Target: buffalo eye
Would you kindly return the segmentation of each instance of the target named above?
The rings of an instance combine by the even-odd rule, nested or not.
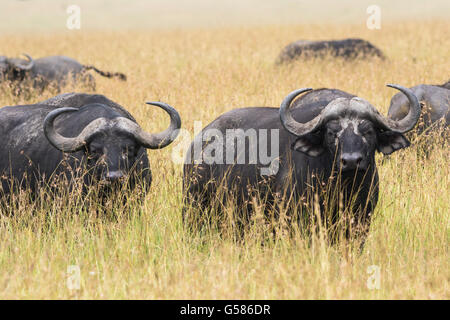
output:
[[[135,156],[136,148],[133,146],[129,146],[122,148],[122,156],[124,159],[133,157]]]
[[[102,146],[94,144],[90,144],[88,150],[89,148],[88,153],[89,157],[95,159],[95,158],[99,158],[102,154],[103,153],[103,149]]]
[[[327,136],[332,137],[336,136],[338,132],[342,129],[340,123],[336,120],[332,120],[327,123],[327,131],[326,129]]]
[[[373,129],[369,129],[364,131],[361,133],[365,136],[372,136],[376,133],[375,132]]]
[[[337,135],[339,131],[337,130],[327,129],[326,132],[326,141],[328,141],[334,143],[335,143],[336,139],[337,139]]]
[[[334,131],[327,131],[327,140],[332,143],[336,143],[336,139],[338,139],[338,132]]]
[[[358,128],[362,135],[367,137],[375,135],[375,131],[371,123],[367,121],[363,121],[359,126]]]

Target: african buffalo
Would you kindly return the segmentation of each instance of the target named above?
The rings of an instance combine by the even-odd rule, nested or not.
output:
[[[351,60],[359,58],[376,57],[383,59],[385,59],[384,55],[381,51],[368,41],[361,39],[348,38],[348,39],[339,40],[317,41],[300,40],[292,43],[286,46],[279,55],[276,61],[276,64],[280,64],[293,61],[299,58],[309,59],[310,58],[321,58],[326,56],[327,54],[333,57],[340,57]]]
[[[223,205],[231,200],[239,209],[240,219],[245,223],[254,211],[253,196],[264,200],[266,214],[279,200],[287,202],[289,198],[295,206],[315,194],[320,197],[321,213],[329,212],[328,218],[336,222],[341,209],[352,214],[353,222],[365,234],[370,224],[370,218],[378,199],[378,177],[375,159],[375,151],[388,155],[411,144],[402,134],[414,128],[420,114],[420,106],[416,97],[409,89],[396,85],[387,85],[401,91],[410,102],[410,108],[406,117],[398,121],[383,117],[368,101],[338,90],[324,89],[312,91],[293,102],[298,95],[312,89],[302,89],[294,91],[285,98],[280,108],[258,107],[236,109],[222,115],[205,127],[192,143],[187,153],[184,168],[184,194],[185,208],[183,214],[185,223],[196,229],[209,214],[207,210],[194,210],[214,207],[219,214]],[[326,196],[320,192],[324,185],[330,190],[339,192],[331,192]],[[291,210],[290,214],[300,213],[301,210]]]
[[[428,85],[422,84],[410,88],[410,89],[418,99],[422,105],[421,120],[415,130],[417,134],[422,134],[426,128],[433,127],[447,127],[450,123],[450,114],[449,110],[450,104],[450,90],[444,86]],[[396,94],[391,99],[388,115],[392,120],[400,120],[406,116],[410,107],[408,99],[406,99],[404,95]]]
[[[76,93],[60,95],[37,104],[5,107],[0,109],[0,156],[0,170],[3,192],[8,195],[11,191],[11,182],[22,188],[29,187],[33,193],[43,184],[65,177],[70,182],[72,178],[82,176],[84,186],[96,183],[106,190],[111,190],[115,186],[119,186],[125,181],[134,187],[137,177],[148,187],[151,183],[151,172],[146,149],[158,149],[166,147],[177,137],[181,123],[180,116],[174,108],[162,102],[146,102],[148,104],[157,106],[169,114],[171,121],[168,129],[159,133],[148,133],[142,130],[135,120],[123,107],[101,95]]]
[[[122,80],[126,80],[126,76],[121,73],[112,73],[102,71],[93,66],[88,65],[84,65],[73,59],[65,56],[53,56],[45,57],[34,60],[30,56],[25,54],[28,60],[13,58],[8,58],[4,56],[0,56],[0,82],[4,81],[10,83],[18,95],[27,89],[33,88],[41,92],[48,88],[52,88],[58,92],[66,85],[80,82],[95,91],[95,80],[93,76],[86,71],[93,70],[103,76],[111,78],[116,77]]]

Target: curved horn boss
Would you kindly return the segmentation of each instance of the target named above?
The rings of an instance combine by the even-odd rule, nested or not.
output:
[[[174,141],[178,134],[181,126],[181,119],[177,111],[172,107],[167,104],[160,102],[146,102],[149,104],[157,106],[163,109],[170,115],[171,121],[168,129],[162,132],[153,134],[143,131],[138,124],[126,118],[120,117],[110,120],[103,118],[96,119],[88,124],[77,137],[65,137],[55,131],[54,123],[55,119],[60,115],[64,113],[78,111],[76,108],[59,108],[50,112],[44,120],[44,131],[45,135],[51,144],[56,148],[64,152],[74,152],[80,150],[94,134],[103,130],[108,127],[114,127],[120,130],[130,133],[143,147],[151,149],[159,149],[165,147]]]
[[[281,121],[286,130],[297,136],[302,136],[314,131],[328,118],[335,115],[335,110],[331,110],[327,105],[318,116],[311,120],[305,123],[301,123],[295,120],[291,115],[290,108],[293,101],[298,95],[312,89],[308,88],[306,89],[299,89],[292,92],[282,101],[279,112]],[[397,89],[406,95],[410,103],[410,108],[407,116],[400,120],[393,120],[381,115],[375,108],[371,107],[368,115],[375,123],[379,125],[382,129],[400,133],[404,133],[412,129],[419,119],[421,110],[419,101],[410,89],[394,84],[388,84],[387,86]]]

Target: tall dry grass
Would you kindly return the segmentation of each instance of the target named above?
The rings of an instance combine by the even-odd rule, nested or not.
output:
[[[0,298],[122,298],[289,299],[305,298],[350,299],[450,298],[449,239],[450,194],[449,147],[437,147],[426,159],[414,147],[398,152],[385,161],[377,158],[380,175],[380,198],[364,250],[342,246],[328,246],[319,236],[310,241],[299,236],[279,236],[262,245],[257,235],[242,243],[213,232],[201,237],[189,234],[182,226],[182,166],[171,161],[174,146],[148,152],[154,176],[152,188],[142,202],[136,194],[130,194],[127,207],[118,202],[108,207],[113,216],[104,217],[93,208],[87,208],[71,194],[50,198],[44,194],[41,201],[29,202],[26,193],[19,195],[15,215],[2,214],[0,222]],[[26,52],[37,58],[46,55],[65,54],[104,70],[125,72],[129,78],[126,83],[97,76],[97,91],[126,107],[146,131],[164,130],[168,123],[167,115],[143,103],[149,100],[165,101],[179,110],[185,128],[192,131],[194,121],[202,121],[204,126],[225,111],[244,106],[278,106],[287,93],[298,87],[333,87],[356,94],[368,100],[386,114],[389,101],[395,91],[384,86],[387,82],[410,86],[422,83],[440,83],[448,80],[450,39],[448,35],[449,23],[421,21],[384,25],[381,31],[369,31],[364,26],[344,25],[315,25],[212,29],[206,30],[96,33],[70,32],[45,36],[39,35],[1,36],[3,54],[13,56]],[[386,62],[374,61],[347,62],[336,60],[303,62],[276,68],[273,63],[282,46],[294,40],[339,38],[355,36],[366,38],[382,49],[389,58]],[[50,92],[26,100],[6,94],[0,97],[0,106],[33,103],[51,97]],[[67,286],[67,268],[77,264],[81,271],[81,290],[70,290]],[[380,289],[369,289],[368,284],[373,264],[380,268]]]

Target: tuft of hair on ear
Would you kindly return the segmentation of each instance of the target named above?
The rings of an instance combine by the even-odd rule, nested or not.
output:
[[[325,150],[323,143],[322,135],[317,133],[309,134],[298,137],[291,146],[293,150],[300,152],[312,157],[316,157],[322,154]]]
[[[403,134],[390,131],[386,131],[378,134],[378,141],[377,150],[385,155],[388,155],[398,150],[409,147],[411,143]]]

